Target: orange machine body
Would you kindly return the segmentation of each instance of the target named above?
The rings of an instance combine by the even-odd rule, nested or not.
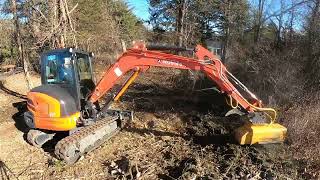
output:
[[[35,128],[50,130],[59,131],[68,131],[72,129],[76,128],[76,122],[80,116],[80,112],[76,112],[76,113],[64,116],[61,116],[61,103],[60,101],[48,95],[42,93],[36,92],[29,92],[27,96],[28,96],[28,100],[27,105],[28,109],[33,115],[33,121]]]

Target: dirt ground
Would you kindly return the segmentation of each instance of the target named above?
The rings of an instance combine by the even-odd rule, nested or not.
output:
[[[47,145],[41,150],[28,144],[25,139],[25,134],[28,130],[23,121],[22,115],[24,111],[23,103],[24,99],[18,94],[26,94],[27,90],[23,74],[16,74],[5,78],[0,93],[0,179],[145,179],[297,179],[302,178],[308,179],[308,176],[304,176],[304,171],[296,161],[291,158],[291,154],[286,145],[248,146],[240,146],[233,142],[232,130],[242,124],[238,118],[227,118],[222,116],[226,112],[225,105],[220,102],[222,98],[211,92],[195,91],[191,94],[189,89],[183,88],[183,82],[178,80],[179,72],[175,71],[165,71],[153,68],[149,73],[145,74],[134,83],[118,104],[114,103],[112,107],[136,111],[134,122],[102,146],[86,155],[75,165],[69,166],[56,159],[53,153],[54,143]],[[39,85],[40,81],[38,76],[32,76],[34,84]]]

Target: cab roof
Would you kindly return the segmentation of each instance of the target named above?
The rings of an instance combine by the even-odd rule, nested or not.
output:
[[[67,52],[74,53],[89,54],[88,52],[81,49],[75,48],[60,48],[58,49],[54,49],[48,50],[43,52],[42,54],[57,53],[63,53]]]

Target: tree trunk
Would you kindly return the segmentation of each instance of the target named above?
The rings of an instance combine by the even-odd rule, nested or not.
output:
[[[227,6],[225,10],[224,14],[226,18],[226,19],[224,23],[224,36],[223,40],[222,55],[221,60],[224,64],[226,61],[226,57],[230,42],[230,19],[229,15],[230,17],[232,3],[231,1],[227,1],[227,5],[225,6]]]
[[[312,50],[313,46],[314,36],[316,33],[317,27],[320,10],[320,0],[316,0],[313,8],[312,11],[311,17],[309,22],[308,39],[310,47],[309,49]]]
[[[295,9],[293,8],[290,12],[289,31],[289,35],[288,44],[291,45],[293,40],[294,29],[293,29],[295,17]],[[292,0],[291,4],[292,2],[292,7],[294,6],[294,2]]]
[[[278,48],[278,50],[281,50],[282,48],[282,38],[283,22],[284,10],[285,6],[284,8],[284,4],[283,0],[281,0],[280,2],[281,14],[280,12],[278,19],[277,17],[278,21],[278,25],[277,30],[276,36],[277,34],[276,41],[276,45]]]
[[[263,20],[263,16],[264,6],[265,0],[259,0],[258,9],[257,16],[255,21],[255,25],[254,29],[255,27],[254,36],[254,43],[258,43],[260,39],[261,27]]]
[[[317,33],[319,33],[317,31],[319,27],[320,21],[319,22],[320,10],[320,0],[316,0],[312,8],[311,16],[309,22],[308,32],[307,47],[308,45],[307,52],[309,59],[306,65],[307,70],[310,71],[314,71],[315,74],[318,69],[317,63],[319,54],[317,46],[317,41],[319,37]]]
[[[39,21],[36,20],[39,18],[35,10],[35,9],[39,7],[36,7],[36,2],[37,4],[36,0],[32,0],[31,3],[31,7],[32,5],[31,11],[28,12],[31,13],[27,16],[30,16],[30,24],[32,31],[33,38],[35,38],[35,42],[37,43],[40,42],[41,36],[41,31],[40,29],[41,25]]]
[[[66,44],[67,32],[67,18],[65,5],[64,0],[59,0],[59,16],[61,20],[61,25],[60,23],[61,29],[61,33],[58,35],[60,36],[59,39],[60,39],[59,42],[59,46],[57,47],[61,48],[65,48]]]
[[[23,65],[24,72],[27,83],[29,89],[31,89],[33,86],[28,69],[29,62],[25,59],[24,55],[24,51],[22,42],[21,35],[20,25],[19,18],[17,12],[17,7],[16,0],[11,0],[11,11],[13,15],[13,19],[15,27],[15,37],[16,43],[18,50],[19,58],[17,64],[19,66]]]
[[[184,29],[184,23],[186,11],[186,1],[188,0],[180,0],[180,3],[178,5],[178,10],[177,25],[178,41],[178,46],[183,46],[184,44],[183,45]]]
[[[51,37],[50,41],[51,41],[50,45],[52,49],[57,48],[58,46],[58,38],[56,33],[57,31],[59,19],[58,20],[58,15],[57,11],[58,9],[57,4],[58,4],[57,0],[48,0],[48,14],[49,18],[48,18],[51,25]]]
[[[77,47],[77,43],[75,35],[75,31],[70,14],[70,12],[68,8],[68,5],[66,0],[49,0],[48,2],[49,16],[48,20],[49,19],[51,26],[51,44],[52,48],[65,48],[67,44],[67,39],[69,30],[71,30],[72,34],[72,44],[76,47]],[[74,10],[77,6],[77,5],[73,8]]]

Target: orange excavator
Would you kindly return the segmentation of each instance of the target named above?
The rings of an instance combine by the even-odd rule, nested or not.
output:
[[[283,142],[286,135],[287,129],[276,122],[276,110],[263,107],[261,101],[252,92],[227,70],[220,60],[212,53],[199,44],[194,48],[154,45],[147,45],[142,42],[135,42],[132,47],[122,54],[115,63],[108,68],[99,82],[95,85],[91,61],[94,54],[72,48],[51,50],[42,54],[41,59],[41,86],[34,88],[27,94],[27,104],[28,110],[24,115],[25,122],[30,128],[26,138],[32,145],[40,147],[54,137],[58,132],[66,132],[70,134],[58,142],[55,147],[55,155],[69,164],[73,164],[83,155],[99,146],[122,129],[125,124],[133,119],[133,113],[129,111],[113,110],[109,108],[110,102],[119,100],[126,90],[141,72],[145,72],[151,67],[172,68],[186,70],[201,71],[214,81],[221,93],[228,98],[229,105],[234,109],[230,111],[240,113],[247,118],[247,123],[241,127],[235,130],[235,139],[241,144],[259,144]],[[175,55],[163,52],[168,51],[187,51],[192,52],[193,58]],[[115,84],[128,75],[128,77],[120,89],[116,91],[111,91]],[[108,98],[104,98],[108,94]]]

